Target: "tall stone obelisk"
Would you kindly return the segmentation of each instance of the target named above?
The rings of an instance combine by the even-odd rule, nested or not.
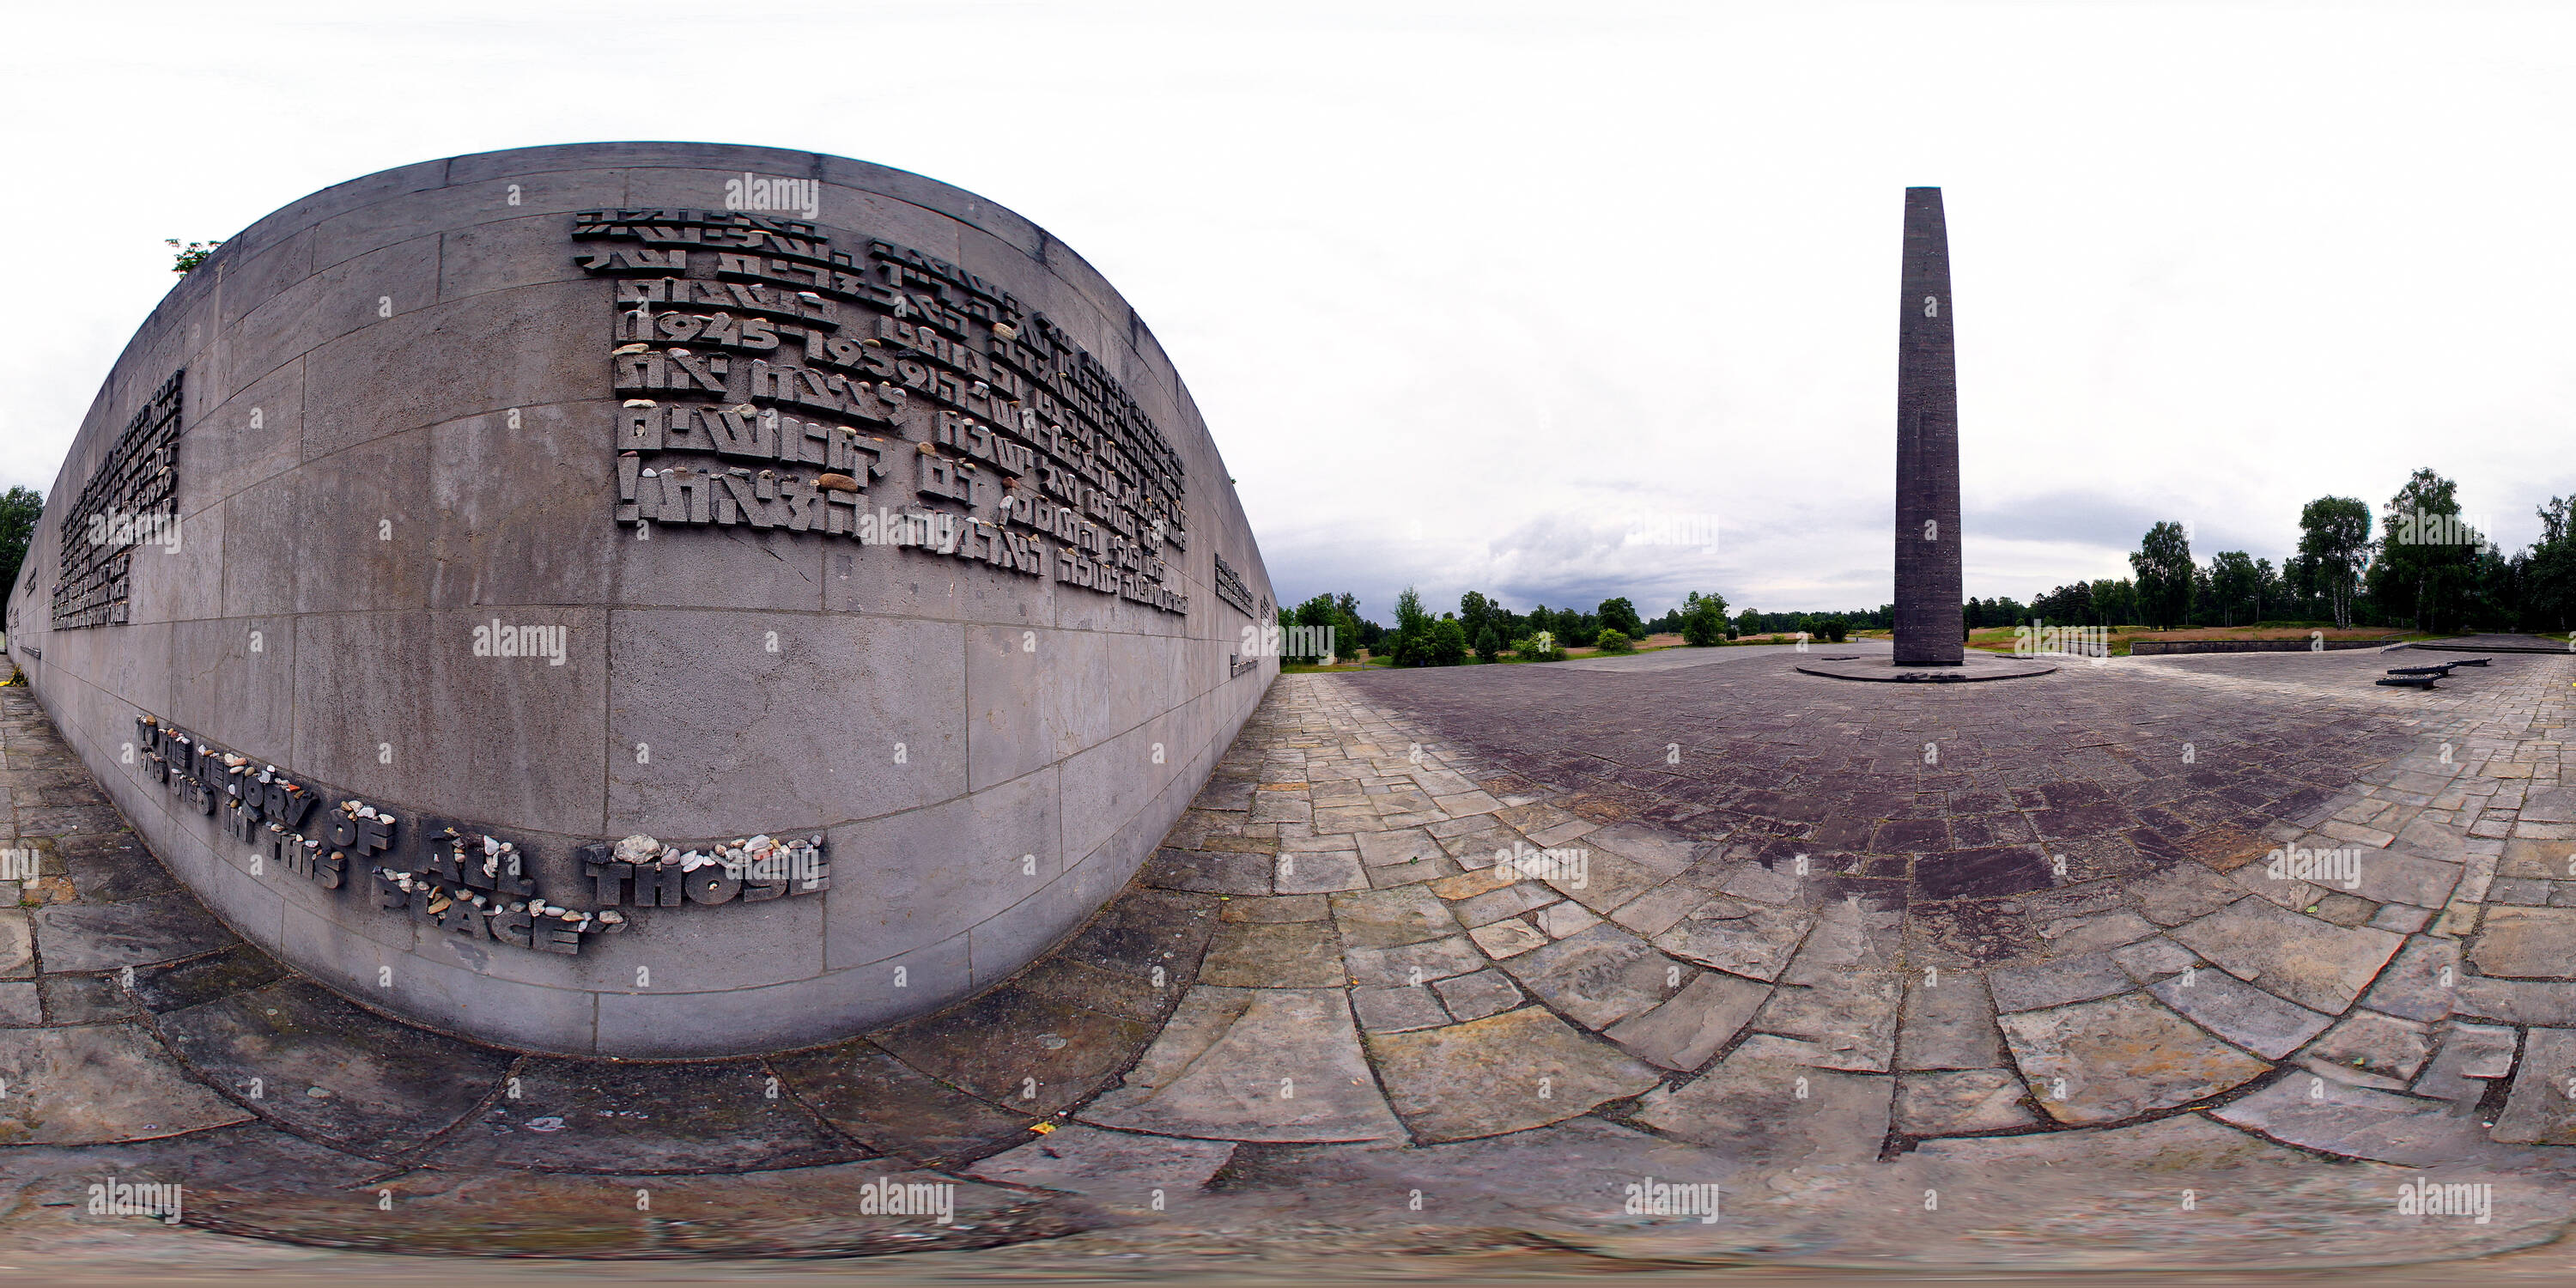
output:
[[[1894,616],[1894,662],[1900,666],[1963,665],[1963,581],[1959,524],[1960,490],[1953,315],[1945,223],[1940,188],[1920,187],[1906,189],[1898,386]]]

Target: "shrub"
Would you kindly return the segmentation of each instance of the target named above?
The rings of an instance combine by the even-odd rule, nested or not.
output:
[[[1487,625],[1479,632],[1474,644],[1474,652],[1481,662],[1490,664],[1496,662],[1501,650],[1501,643],[1492,626]]]
[[[1724,638],[1730,641],[1736,641],[1739,637],[1739,629],[1735,626],[1730,624],[1725,630],[1724,634]]]
[[[1730,632],[1726,630],[1721,615],[1710,609],[1704,608],[1683,617],[1682,633],[1687,644],[1698,646],[1710,646]]]
[[[1839,615],[1826,620],[1823,626],[1824,633],[1828,641],[1839,644],[1846,641],[1850,629],[1848,621]]]
[[[1626,634],[1618,630],[1604,628],[1596,638],[1596,646],[1601,653],[1625,653],[1634,651],[1633,643]]]
[[[1444,618],[1433,628],[1429,643],[1433,665],[1453,666],[1462,662],[1469,652],[1463,625],[1453,618]]]

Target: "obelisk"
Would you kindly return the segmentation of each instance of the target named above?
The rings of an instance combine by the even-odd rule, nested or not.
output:
[[[1950,275],[1941,190],[1932,186],[1906,189],[1898,386],[1894,616],[1894,663],[1900,666],[1957,666],[1963,664],[1963,583],[1959,524],[1960,506],[1957,408]]]

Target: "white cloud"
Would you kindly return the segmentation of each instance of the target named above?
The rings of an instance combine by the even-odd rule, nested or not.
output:
[[[161,237],[220,237],[311,190],[394,164],[476,150],[583,139],[708,138],[831,151],[924,172],[1004,202],[1065,238],[1125,292],[1171,351],[1228,458],[1283,598],[1348,588],[1380,619],[1405,583],[1444,605],[1473,587],[1523,606],[1629,594],[1650,614],[1692,588],[1775,609],[1857,607],[1888,599],[1896,262],[1903,187],[1945,186],[1956,275],[1969,593],[2023,597],[2078,576],[2116,575],[2143,519],[2193,517],[2208,549],[2288,554],[2300,504],[2329,491],[2381,502],[2419,464],[2441,468],[2509,546],[2530,540],[2538,500],[2576,490],[2575,244],[2561,228],[2576,182],[2560,158],[2576,85],[2576,16],[2563,9],[2469,6],[1475,4],[866,3],[729,12],[653,2],[543,8],[471,0],[403,14],[276,5],[43,7],[12,16],[12,196],[0,210],[28,318],[0,359],[0,482],[46,485],[115,352],[171,282]],[[1723,517],[1719,548],[1633,547],[1607,534],[1635,511]]]

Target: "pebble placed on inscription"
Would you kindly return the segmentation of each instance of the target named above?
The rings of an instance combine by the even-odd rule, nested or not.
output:
[[[622,355],[647,352],[648,346],[639,342],[618,347],[612,351],[612,355]]]
[[[624,401],[623,406],[627,408],[650,408],[658,405],[655,400],[647,399],[629,399]]]
[[[857,493],[862,490],[857,481],[851,476],[838,473],[825,473],[816,480],[815,486],[818,490]]]

